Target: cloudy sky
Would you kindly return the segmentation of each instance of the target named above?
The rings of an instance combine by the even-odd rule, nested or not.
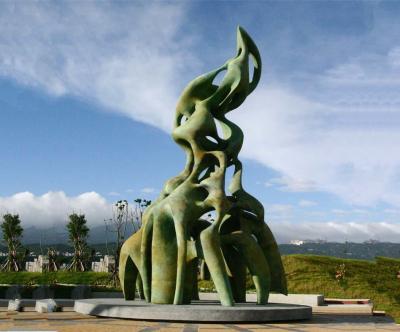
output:
[[[222,64],[235,53],[236,26],[241,25],[248,31],[258,45],[263,61],[263,74],[259,87],[230,117],[244,129],[245,141],[241,156],[245,167],[244,184],[265,206],[267,220],[280,242],[301,238],[319,238],[335,241],[361,241],[372,238],[384,241],[400,242],[400,83],[400,2],[380,1],[356,2],[326,1],[250,2],[244,1],[194,2],[2,2],[0,8],[0,213],[19,213],[25,225],[47,226],[64,222],[71,211],[85,213],[92,225],[99,224],[111,214],[110,204],[118,199],[155,198],[166,179],[180,172],[184,163],[183,153],[169,136],[177,97],[191,79]]]

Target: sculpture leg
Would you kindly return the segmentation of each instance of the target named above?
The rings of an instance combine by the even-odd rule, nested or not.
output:
[[[209,270],[206,263],[204,259],[201,260],[200,271],[200,280],[210,280],[210,275]]]
[[[199,271],[198,265],[199,260],[197,258],[193,260],[192,275],[192,295],[191,300],[199,300],[198,278],[198,269]]]
[[[233,246],[229,245],[223,245],[223,253],[231,275],[229,277],[233,295],[234,299],[236,303],[242,303],[246,302],[246,274],[247,270],[246,265],[241,255]]]
[[[271,290],[284,294],[287,294],[287,285],[286,280],[285,273],[278,246],[272,233],[267,225],[262,221],[251,219],[247,220],[252,223],[252,230],[256,237],[259,245],[270,267],[271,272]]]
[[[214,282],[217,291],[220,298],[221,304],[225,306],[233,306],[234,302],[230,285],[228,276],[226,271],[225,262],[222,253],[220,245],[220,241],[218,231],[218,225],[215,221],[210,227],[201,232],[200,238],[205,260],[209,269],[212,279]]]
[[[141,259],[140,250],[142,234],[141,230],[133,235],[125,242],[121,248],[119,264],[119,275],[121,287],[124,293],[125,300],[126,299],[134,300],[135,296],[135,281],[140,278],[140,274],[139,269],[141,265]]]
[[[151,254],[152,267],[151,284],[151,302],[161,304],[172,304],[174,301],[177,273],[177,252],[176,233],[173,219],[165,210],[161,210],[156,214],[154,215],[153,234]]]
[[[136,288],[138,292],[139,298],[142,300],[146,299],[145,298],[143,288],[142,278],[141,277],[139,273],[136,280]]]
[[[190,304],[191,300],[196,298],[192,297],[197,295],[197,301],[198,299],[197,277],[197,267],[198,261],[197,259],[193,259],[188,262],[187,261],[185,280],[184,285],[183,300],[182,304]]]
[[[133,261],[128,254],[122,252],[120,256],[119,271],[119,275],[121,287],[124,295],[125,300],[135,300],[135,287],[136,279],[138,275],[138,270]]]
[[[151,215],[148,220],[143,224],[142,229],[142,238],[140,251],[141,259],[141,273],[143,288],[144,295],[147,302],[151,302],[151,275],[152,271],[151,252],[152,241],[153,223],[153,219]]]
[[[183,219],[177,217],[181,220],[175,220],[174,224],[175,228],[177,245],[177,266],[176,283],[174,300],[174,304],[182,304],[183,302],[184,291],[185,281],[185,277],[187,261],[187,255],[186,226]],[[190,277],[191,280],[191,274]]]
[[[268,263],[261,248],[253,237],[252,235],[241,232],[237,232],[224,236],[223,239],[238,246],[253,278],[257,293],[257,304],[267,304],[270,288],[270,272]]]

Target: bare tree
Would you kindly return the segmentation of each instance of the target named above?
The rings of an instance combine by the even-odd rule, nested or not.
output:
[[[127,200],[119,200],[113,205],[112,212],[112,219],[104,220],[106,228],[106,236],[108,232],[114,233],[115,244],[114,251],[115,264],[112,270],[112,282],[117,285],[118,281],[118,266],[120,251],[125,238],[127,225],[131,215],[128,202]],[[108,250],[108,240],[106,240],[107,246],[107,252]]]
[[[141,227],[143,214],[146,208],[150,205],[152,201],[144,199],[138,198],[134,200],[135,206],[132,212],[131,222],[133,227],[133,233],[136,233]]]
[[[106,232],[106,241],[107,253],[108,251],[108,233],[114,233],[115,245],[114,249],[115,265],[112,271],[112,280],[114,284],[118,284],[118,267],[120,252],[122,246],[126,236],[127,228],[128,224],[131,223],[135,234],[140,228],[142,223],[142,219],[145,208],[151,204],[151,200],[141,199],[139,198],[133,201],[135,204],[133,210],[127,200],[118,200],[113,206],[112,215],[111,219],[104,220]]]

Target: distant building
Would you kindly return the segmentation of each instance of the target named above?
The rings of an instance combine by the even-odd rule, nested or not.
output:
[[[309,239],[307,240],[292,240],[291,239],[290,244],[300,246],[300,245],[309,244],[322,244],[327,243],[327,241],[322,239],[309,240]]]
[[[365,244],[377,244],[381,242],[379,241],[374,239],[370,239],[363,242]]]
[[[42,272],[47,270],[49,265],[49,260],[48,256],[44,255],[39,255],[38,258],[35,258],[34,261],[26,262],[26,266],[25,267],[27,272]]]
[[[299,246],[304,244],[304,240],[292,240],[291,239],[290,244],[294,245],[298,245]]]
[[[114,256],[109,255],[105,255],[103,259],[102,257],[99,262],[92,262],[92,271],[97,272],[111,272],[115,267],[115,260]]]

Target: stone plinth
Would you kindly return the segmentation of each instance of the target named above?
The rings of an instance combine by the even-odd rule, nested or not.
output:
[[[269,302],[274,303],[278,303],[295,304],[311,306],[313,307],[318,306],[324,306],[324,296],[320,294],[288,294],[287,296],[282,294],[278,294],[270,293],[269,296]],[[199,295],[201,300],[208,300],[219,301],[218,293],[204,293],[200,292]],[[246,302],[256,302],[257,298],[256,294],[252,293],[248,293],[246,296]]]
[[[308,306],[285,304],[276,304],[272,303],[265,305],[257,305],[253,303],[247,303],[237,304],[232,307],[223,307],[219,302],[209,301],[196,301],[189,305],[164,305],[150,304],[146,302],[137,300],[133,301],[126,301],[123,299],[114,299],[105,298],[101,299],[94,299],[76,300],[74,310],[79,313],[96,316],[142,320],[172,321],[189,322],[261,322],[282,321],[303,320],[310,319],[312,315],[312,308]]]

